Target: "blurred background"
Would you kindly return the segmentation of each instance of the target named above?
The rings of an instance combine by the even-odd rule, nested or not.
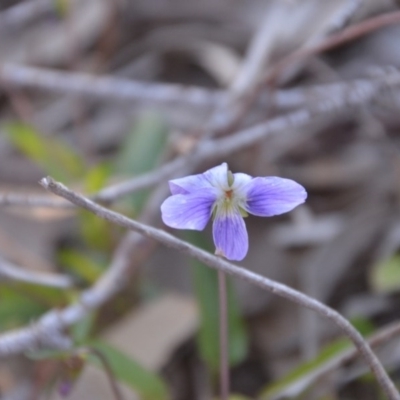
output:
[[[0,359],[0,399],[115,399],[112,382],[120,386],[124,399],[165,400],[205,400],[217,397],[218,357],[217,281],[215,272],[193,260],[101,220],[88,213],[63,206],[41,188],[37,181],[48,174],[88,196],[155,170],[153,186],[102,201],[114,210],[163,229],[158,206],[168,194],[168,178],[201,172],[226,160],[231,170],[258,176],[276,175],[293,179],[305,186],[309,194],[308,202],[288,215],[270,218],[247,218],[251,249],[241,266],[296,288],[341,311],[366,336],[373,335],[377,353],[395,381],[400,382],[400,221],[399,217],[400,123],[400,93],[395,84],[376,89],[376,83],[397,75],[400,64],[400,26],[394,17],[388,22],[380,17],[399,14],[396,0],[28,0],[1,0],[0,9],[0,333],[31,324],[47,311],[71,305],[120,259],[126,266],[116,295],[65,332],[74,342],[74,351],[36,350]],[[334,326],[307,311],[243,282],[229,281],[229,351],[233,399],[276,399],[375,400],[384,398],[363,361],[350,353],[350,344]],[[232,150],[223,142],[238,132],[259,125],[274,131]],[[172,232],[183,239],[213,252],[210,228],[203,232]],[[214,156],[190,157],[207,137]],[[183,162],[167,172],[162,166],[178,158]],[[309,111],[305,120],[293,116],[297,110]],[[274,130],[267,124],[276,121]]]

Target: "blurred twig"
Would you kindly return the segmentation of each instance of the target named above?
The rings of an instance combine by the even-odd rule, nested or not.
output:
[[[120,389],[117,383],[117,381],[115,375],[109,362],[107,358],[102,352],[97,349],[92,347],[82,349],[85,351],[85,350],[97,357],[101,363],[103,367],[109,382],[115,400],[123,400],[124,398]]]
[[[44,13],[55,9],[56,5],[54,0],[30,0],[21,2],[5,10],[0,13],[0,29],[13,28],[17,28],[22,26],[27,23],[31,20],[39,16]]]
[[[284,70],[300,60],[303,60],[309,57],[332,49],[387,26],[400,23],[400,11],[396,11],[370,18],[354,25],[344,29],[327,37],[323,40],[311,46],[302,48],[288,55],[274,65],[271,70],[267,72],[263,80],[264,84],[268,84],[275,83],[279,78]]]
[[[178,103],[193,106],[202,106],[212,107],[220,102],[222,92],[212,91],[199,87],[174,84],[141,82],[128,79],[105,76],[98,77],[84,73],[76,72],[67,72],[6,63],[0,66],[0,81],[11,87],[28,87],[66,94],[76,94],[109,99],[126,100],[160,104],[165,103],[171,104]]]
[[[28,270],[21,267],[15,265],[7,261],[0,257],[0,280],[8,280],[41,285],[64,289],[69,288],[73,286],[73,281],[69,276],[58,274]]]

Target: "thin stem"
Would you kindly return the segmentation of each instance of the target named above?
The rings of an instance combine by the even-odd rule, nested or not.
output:
[[[116,378],[110,364],[106,357],[102,354],[102,352],[92,347],[88,347],[87,350],[99,359],[103,367],[107,377],[109,381],[110,386],[114,396],[115,400],[124,400],[123,396],[118,385],[117,386]]]
[[[229,341],[228,322],[228,314],[227,293],[226,276],[223,271],[218,271],[218,281],[219,303],[219,330],[220,352],[220,396],[221,400],[228,400],[229,396],[229,390],[230,386],[229,377],[228,346]]]
[[[163,231],[131,219],[97,204],[85,197],[72,191],[63,185],[48,177],[42,179],[40,183],[45,188],[53,193],[58,195],[106,220],[154,239],[168,247],[173,248],[192,257],[217,270],[245,280],[286,299],[316,312],[321,316],[329,320],[339,327],[344,334],[352,341],[359,352],[369,366],[372,372],[388,399],[393,400],[400,400],[400,395],[381,363],[368,344],[357,330],[338,312],[315,299],[288,286],[259,275],[251,271],[230,263],[179,239]],[[26,341],[27,331],[23,333]]]

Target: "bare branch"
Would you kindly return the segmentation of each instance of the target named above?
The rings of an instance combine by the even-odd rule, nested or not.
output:
[[[357,85],[350,85],[348,92],[339,92],[337,97],[331,98],[321,101],[312,108],[304,108],[285,115],[270,120],[240,131],[228,137],[208,142],[198,149],[199,152],[206,152],[211,160],[218,157],[224,157],[235,152],[255,144],[269,135],[287,130],[292,130],[306,125],[315,119],[323,115],[332,114],[341,110],[346,109],[364,104],[370,101],[386,89],[400,85],[400,72],[394,71],[378,78],[375,80],[359,82]]]
[[[310,46],[307,46],[291,53],[276,63],[266,74],[264,78],[264,84],[274,82],[282,75],[282,71],[296,63],[317,54],[327,51],[373,32],[387,26],[393,25],[399,23],[400,19],[400,11],[394,11],[369,18],[356,24],[342,30],[327,37],[322,41]]]
[[[4,82],[10,87],[29,87],[67,94],[77,94],[106,99],[136,101],[159,104],[167,103],[172,105],[178,103],[196,107],[200,106],[210,108],[218,104],[224,96],[224,92],[213,91],[198,87],[160,83],[149,83],[108,76],[98,77],[84,73],[59,71],[12,64],[1,64],[0,69],[0,83]]]
[[[60,208],[70,208],[74,206],[61,199],[54,198],[53,196],[31,195],[27,194],[11,193],[0,193],[0,206],[12,206],[35,207]]]
[[[7,261],[0,257],[0,279],[29,283],[65,289],[73,286],[73,281],[69,276],[44,272],[35,271],[27,270],[21,267],[15,265]]]
[[[118,213],[107,209],[76,193],[59,183],[48,177],[41,180],[41,185],[48,190],[85,209],[106,220],[149,237],[169,247],[195,258],[214,269],[245,280],[286,299],[314,311],[338,326],[341,330],[353,343],[367,363],[377,380],[389,399],[394,400],[400,400],[400,395],[378,359],[360,334],[341,314],[316,300],[283,284],[276,282],[214,256],[161,230],[152,227],[130,219]]]
[[[55,9],[55,3],[51,0],[31,0],[27,1],[21,2],[11,7],[0,13],[0,29],[11,28],[16,28],[21,26],[40,15],[44,13]]]

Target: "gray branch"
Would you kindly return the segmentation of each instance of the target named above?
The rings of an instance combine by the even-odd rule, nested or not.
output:
[[[219,104],[224,96],[224,92],[208,90],[200,87],[161,83],[149,83],[108,76],[97,77],[89,74],[76,72],[66,72],[7,63],[0,65],[0,80],[10,87],[27,87],[65,94],[71,94],[89,96],[103,99],[139,101],[143,103],[163,104],[167,103],[171,105],[178,103],[196,107],[204,107],[211,108]]]
[[[179,239],[166,232],[128,218],[120,214],[100,206],[89,199],[72,191],[63,185],[48,177],[41,180],[42,186],[53,193],[62,197],[79,207],[83,208],[108,221],[139,233],[155,240],[170,248],[177,250],[192,257],[217,270],[247,281],[299,305],[314,311],[338,326],[341,330],[353,343],[370,368],[389,400],[400,400],[400,395],[380,362],[367,343],[360,334],[341,314],[316,300],[298,291],[287,286],[230,263],[209,253]],[[107,294],[103,293],[103,299]],[[90,299],[86,298],[86,304]]]
[[[13,264],[0,257],[0,280],[5,280],[16,281],[35,284],[65,289],[73,286],[73,281],[69,276],[65,275],[43,272],[28,270]]]

